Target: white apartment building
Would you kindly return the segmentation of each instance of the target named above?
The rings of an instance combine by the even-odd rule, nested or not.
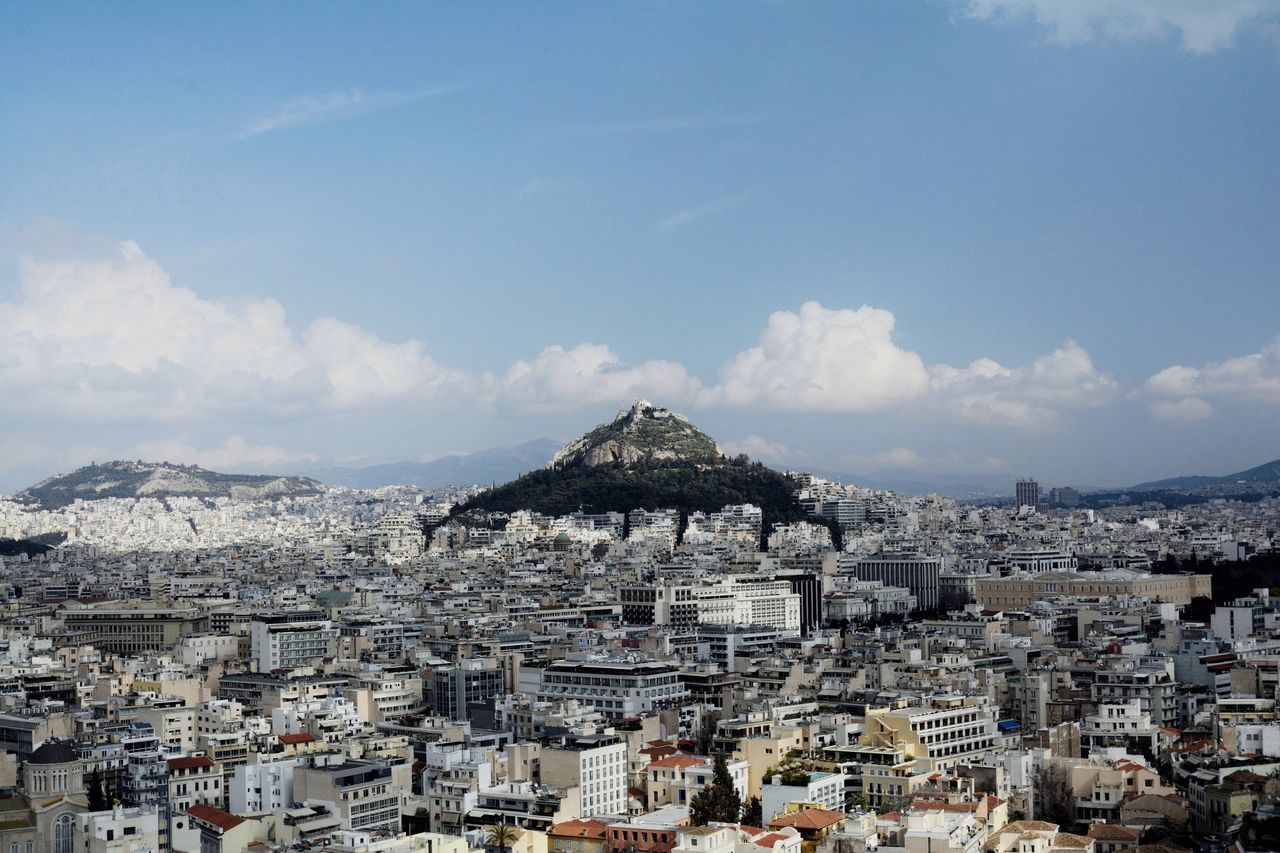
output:
[[[665,580],[654,583],[623,586],[619,591],[624,623],[637,625],[690,626],[697,624],[754,625],[775,628],[784,632],[799,632],[801,628],[801,596],[793,591],[788,581],[760,575],[735,575],[704,584],[674,583]]]
[[[291,669],[306,666],[319,659],[333,655],[339,631],[327,620],[292,622],[270,616],[262,616],[251,622],[251,656],[257,664],[259,672],[268,672],[279,669]]]
[[[633,717],[651,713],[662,707],[684,701],[688,695],[687,689],[680,681],[677,666],[668,662],[621,658],[594,658],[584,655],[573,655],[551,664],[542,671],[537,696],[538,701],[553,701],[573,699],[593,706],[608,718]]]
[[[294,770],[306,760],[296,756],[276,760],[259,753],[250,753],[249,763],[235,767],[229,789],[229,810],[235,814],[246,814],[287,809],[295,802],[293,788]]]
[[[623,739],[608,729],[601,734],[570,736],[552,745],[545,745],[541,751],[539,763],[541,781],[545,784],[563,789],[578,787],[580,794],[580,817],[626,814],[627,808],[627,746]]]
[[[761,789],[762,819],[766,826],[775,817],[786,812],[789,803],[813,804],[830,811],[845,811],[845,790],[846,778],[842,773],[809,773],[805,784],[783,784],[782,775],[775,775],[765,781]]]

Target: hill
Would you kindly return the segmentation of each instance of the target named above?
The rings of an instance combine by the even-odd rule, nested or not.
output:
[[[428,462],[396,462],[363,467],[334,467],[309,470],[305,473],[326,483],[360,489],[368,489],[394,485],[409,485],[425,489],[509,481],[523,473],[541,468],[560,445],[550,439],[537,439],[516,446],[489,449],[470,454],[447,456]]]
[[[1132,489],[1141,490],[1179,489],[1212,486],[1245,485],[1272,485],[1280,483],[1280,458],[1237,473],[1220,476],[1203,476],[1199,475],[1174,477],[1136,485]]]
[[[717,511],[729,504],[751,503],[762,507],[766,529],[773,523],[803,519],[804,515],[792,497],[797,486],[793,478],[742,457],[728,460],[712,438],[698,430],[685,417],[642,400],[634,406],[565,446],[544,470],[534,471],[480,495],[455,510],[454,516],[526,509],[550,515],[563,515],[578,511],[597,512],[668,508],[684,511]]]
[[[683,416],[644,400],[637,400],[630,409],[623,410],[609,423],[601,425],[568,444],[553,457],[548,467],[555,469],[569,469],[619,463],[626,465],[642,463],[682,462],[696,464],[716,464],[725,458],[715,441],[695,427]]]
[[[165,497],[228,497],[245,500],[317,494],[323,490],[323,484],[308,478],[287,476],[227,474],[208,471],[198,467],[136,461],[112,461],[83,467],[72,472],[47,479],[13,496],[15,500],[51,509],[68,506],[77,499]]]

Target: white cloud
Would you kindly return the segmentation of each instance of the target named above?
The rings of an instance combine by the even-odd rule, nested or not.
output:
[[[895,317],[888,311],[867,306],[856,309],[828,309],[816,302],[807,302],[796,312],[778,311],[771,314],[756,346],[738,353],[722,370],[720,383],[702,395],[702,403],[736,406],[760,405],[816,411],[867,412],[889,407],[919,397],[928,389],[928,374],[920,356],[897,346],[892,340]]]
[[[457,86],[443,86],[412,91],[366,92],[358,88],[336,91],[324,94],[304,96],[287,102],[271,113],[249,124],[235,138],[235,142],[271,132],[349,119],[364,114],[407,104],[457,91]]]
[[[774,465],[803,465],[809,461],[806,454],[792,449],[781,443],[769,441],[758,435],[752,434],[742,439],[723,443],[721,448],[730,457],[745,453],[751,459]]]
[[[1182,399],[1153,401],[1150,405],[1150,411],[1156,417],[1167,420],[1194,421],[1206,420],[1214,415],[1214,410],[1211,404],[1204,400],[1196,397],[1187,397]]]
[[[657,230],[663,232],[691,224],[700,220],[716,216],[741,206],[748,200],[749,194],[741,193],[722,198],[705,205],[679,211],[668,216],[661,221]]]
[[[920,356],[893,342],[894,316],[883,308],[828,309],[815,302],[771,314],[755,345],[740,352],[723,366],[718,384],[708,388],[676,361],[625,362],[605,344],[550,345],[532,358],[493,373],[448,369],[431,358],[423,341],[388,342],[371,331],[324,316],[298,331],[288,323],[283,306],[271,299],[215,302],[177,285],[135,244],[127,241],[105,257],[23,262],[20,288],[11,302],[0,302],[0,395],[25,401],[20,410],[7,414],[15,425],[67,421],[83,424],[124,423],[242,423],[255,419],[303,419],[331,414],[385,411],[387,406],[420,413],[429,405],[486,405],[525,411],[554,411],[622,403],[641,396],[673,405],[754,406],[792,410],[863,413],[914,403],[941,402],[963,419],[1052,426],[1063,409],[1096,404],[1107,397],[1115,383],[1095,369],[1085,351],[1072,342],[1022,368],[1007,368],[983,358],[966,368],[928,367]],[[787,458],[781,449],[761,446],[778,462]],[[247,446],[221,448],[229,454],[250,452]],[[189,453],[214,453],[183,445]]]
[[[1030,20],[1047,29],[1051,40],[1065,44],[1081,43],[1098,39],[1131,40],[1162,38],[1177,34],[1185,51],[1199,54],[1208,53],[1230,47],[1238,33],[1248,28],[1271,29],[1280,21],[1280,0],[965,0],[961,9],[970,17],[1004,22]]]
[[[223,471],[242,469],[252,469],[256,472],[269,471],[273,468],[292,463],[317,461],[315,454],[288,451],[269,445],[251,445],[239,435],[230,435],[221,446],[199,449],[183,438],[164,439],[140,443],[124,455],[130,458],[186,464],[193,464],[210,470]]]
[[[557,345],[545,348],[531,361],[517,361],[497,382],[496,392],[503,400],[532,409],[562,409],[588,405],[613,404],[640,396],[665,401],[682,401],[691,399],[699,390],[701,384],[689,375],[683,366],[673,361],[650,361],[634,365],[626,364],[606,346],[588,343],[583,343],[568,349]]]
[[[380,399],[428,396],[451,377],[424,354],[421,342],[387,343],[368,332],[330,318],[317,319],[298,337],[286,322],[284,308],[275,300],[251,300],[235,306],[203,299],[190,290],[174,286],[164,271],[133,242],[126,242],[111,257],[47,262],[24,261],[17,301],[0,304],[0,391],[29,401],[28,411],[41,407],[90,419],[179,421],[196,419],[214,411],[274,416],[349,409]]]
[[[1237,402],[1269,404],[1280,404],[1280,338],[1276,338],[1256,353],[1207,364],[1199,368],[1176,365],[1164,369],[1149,378],[1132,396],[1151,400],[1151,413],[1166,419],[1201,420],[1214,414],[1210,399],[1219,399]]]
[[[970,422],[1027,426],[1052,427],[1058,424],[1063,410],[1097,406],[1113,397],[1118,385],[1113,379],[1097,370],[1087,352],[1074,341],[1068,340],[1059,348],[1034,360],[1031,365],[1021,368],[1007,368],[989,359],[978,359],[964,369],[939,364],[931,369],[931,383],[934,391],[954,415]]]

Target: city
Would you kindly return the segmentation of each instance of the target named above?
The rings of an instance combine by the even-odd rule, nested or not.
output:
[[[721,0],[180,3],[0,2],[0,826],[3,853],[1280,853],[1280,0]]]
[[[66,538],[4,557],[4,638],[0,667],[0,786],[13,790],[0,844],[55,849],[66,831],[92,849],[181,850],[530,850],[754,851],[977,850],[1113,850],[1184,849],[1187,842],[1270,830],[1280,756],[1280,604],[1265,586],[1226,599],[1215,568],[1274,557],[1280,500],[1082,509],[1066,486],[1050,502],[1033,480],[1017,481],[1012,508],[902,495],[793,473],[793,504],[806,519],[764,526],[762,507],[744,503],[702,513],[662,507],[552,515],[526,509],[478,517],[457,511],[489,490],[347,489],[262,499],[150,497],[81,498],[58,510],[0,500],[0,533],[13,543],[56,530]],[[621,453],[641,478],[715,445],[680,415],[642,400],[547,461],[564,488]]]

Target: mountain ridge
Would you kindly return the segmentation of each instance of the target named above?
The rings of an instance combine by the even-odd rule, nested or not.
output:
[[[324,490],[322,483],[306,477],[266,474],[225,474],[211,471],[192,465],[181,465],[165,462],[115,460],[90,465],[46,479],[13,495],[17,502],[38,505],[46,509],[56,509],[71,505],[76,499],[91,500],[107,498],[227,497],[246,500],[317,494]]]

